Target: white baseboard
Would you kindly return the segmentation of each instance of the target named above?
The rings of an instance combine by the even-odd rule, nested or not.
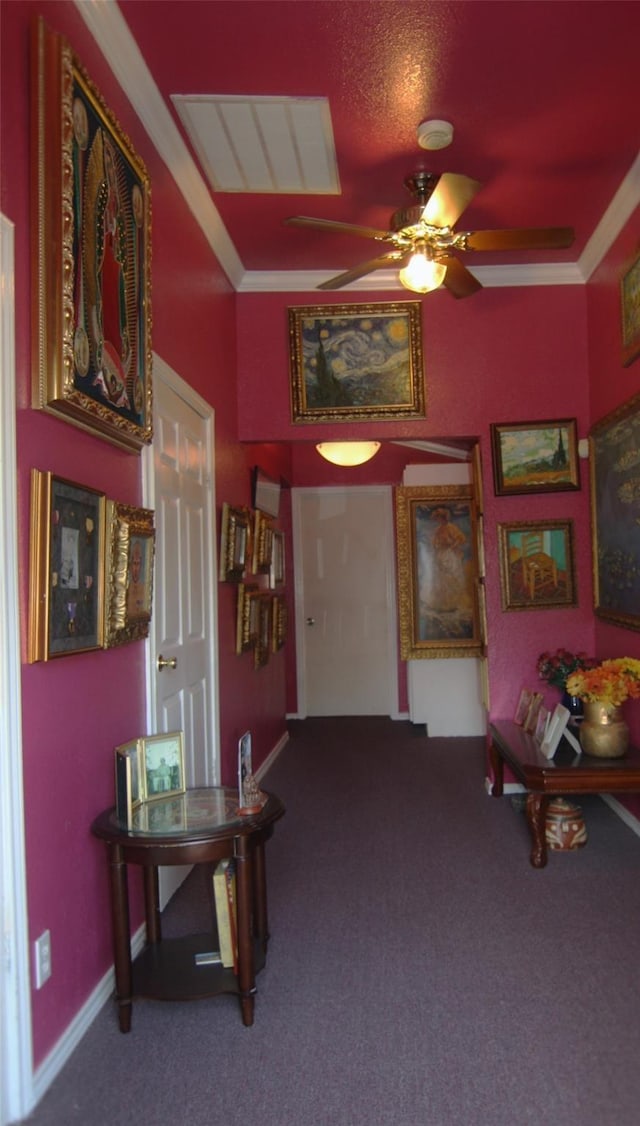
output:
[[[113,965],[106,973],[90,995],[85,1003],[72,1020],[54,1047],[35,1071],[33,1077],[33,1095],[34,1101],[30,1111],[36,1106],[60,1072],[105,1004],[113,995],[115,988],[115,975]],[[145,942],[145,924],[141,924],[132,938],[131,949],[132,958],[138,955]]]
[[[523,793],[527,792],[525,787],[519,783],[513,782],[505,782],[503,786],[503,794]],[[493,784],[492,780],[485,776],[485,788],[488,795],[492,796],[492,788]]]
[[[640,836],[640,820],[633,814],[615,798],[609,794],[601,794],[600,797],[635,834]]]
[[[636,835],[640,836],[640,820],[633,814],[618,800],[610,794],[600,794],[598,795],[612,810]],[[503,790],[505,794],[514,793],[522,793],[526,792],[525,787],[518,783],[504,783]],[[488,794],[491,795],[492,782],[487,776],[485,779],[485,788]]]
[[[289,739],[289,733],[286,731],[261,765],[256,772],[256,780],[261,781],[273,764],[278,756],[284,748]]]

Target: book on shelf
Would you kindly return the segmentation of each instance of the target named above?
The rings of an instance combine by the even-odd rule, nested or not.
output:
[[[215,868],[213,878],[215,907],[219,946],[222,965],[233,969],[237,974],[238,964],[236,885],[235,866],[232,859],[227,858],[220,861]]]

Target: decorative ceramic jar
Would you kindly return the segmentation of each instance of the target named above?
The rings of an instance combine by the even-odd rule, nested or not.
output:
[[[584,701],[584,717],[580,725],[579,735],[580,743],[584,752],[590,755],[605,758],[618,758],[625,754],[629,744],[629,731],[628,726],[622,715],[620,707],[597,702]]]
[[[561,797],[556,797],[550,801],[547,810],[545,832],[547,847],[553,850],[567,851],[576,849],[585,845],[587,841],[587,832],[581,808],[567,801]]]

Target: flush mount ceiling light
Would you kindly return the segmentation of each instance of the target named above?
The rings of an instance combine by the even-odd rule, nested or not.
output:
[[[415,249],[406,267],[399,271],[399,280],[404,287],[414,292],[421,293],[426,293],[436,289],[442,284],[446,274],[446,266],[442,263],[434,260],[425,241],[418,238],[415,244]]]
[[[355,466],[367,462],[376,454],[380,447],[380,441],[348,441],[346,442],[326,442],[317,444],[316,448],[322,457],[335,465],[344,466]]]

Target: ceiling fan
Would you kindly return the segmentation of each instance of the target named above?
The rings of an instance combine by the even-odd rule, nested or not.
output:
[[[408,288],[416,292],[427,292],[443,284],[455,298],[467,297],[483,287],[454,252],[483,251],[507,251],[537,249],[556,249],[570,247],[575,237],[571,227],[464,231],[454,232],[454,225],[482,185],[477,181],[462,174],[417,171],[403,181],[416,202],[392,213],[389,231],[336,221],[302,216],[288,217],[285,222],[291,225],[347,233],[389,244],[389,251],[343,272],[318,286],[322,290],[338,289],[374,271],[396,263],[400,267],[399,280]]]

